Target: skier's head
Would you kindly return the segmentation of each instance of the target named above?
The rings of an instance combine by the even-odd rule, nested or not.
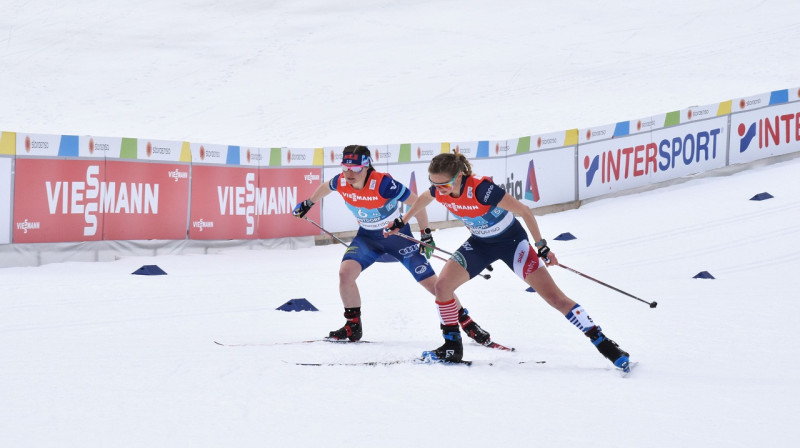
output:
[[[433,158],[428,168],[430,182],[437,190],[441,194],[448,194],[460,191],[460,185],[464,178],[472,175],[471,165],[465,156],[459,153],[445,153],[437,155]]]
[[[364,168],[371,169],[372,167],[371,160],[372,162],[370,150],[366,146],[360,145],[350,145],[344,148],[343,153],[342,161],[341,163],[343,171],[352,171],[359,174]]]

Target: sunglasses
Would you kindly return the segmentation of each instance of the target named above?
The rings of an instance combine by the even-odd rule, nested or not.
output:
[[[429,175],[429,180],[431,184],[435,187],[440,188],[448,188],[453,187],[455,183],[457,178],[460,173],[456,173],[456,175],[450,180],[446,182],[435,182],[431,180]]]
[[[344,172],[350,171],[357,174],[362,172],[364,169],[368,167],[368,165],[355,166],[351,165],[341,165],[343,173]]]

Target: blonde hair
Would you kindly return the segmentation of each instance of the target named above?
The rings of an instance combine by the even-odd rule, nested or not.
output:
[[[459,153],[442,153],[433,158],[428,168],[429,174],[446,174],[450,176],[456,176],[456,174],[460,172],[469,177],[472,175],[472,169],[471,165],[465,156]]]

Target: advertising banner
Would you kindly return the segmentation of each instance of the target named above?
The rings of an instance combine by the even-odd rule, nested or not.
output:
[[[13,243],[34,243],[102,240],[103,223],[100,213],[100,205],[104,199],[101,195],[101,185],[105,185],[104,162],[95,160],[67,160],[52,158],[25,158],[17,157],[16,162],[13,234]]]
[[[579,198],[584,199],[639,187],[725,166],[728,130],[727,115],[678,125],[665,127],[626,136],[619,130],[619,124],[580,132],[582,139],[593,141],[597,136],[607,137],[597,142],[581,144],[578,149],[578,182]],[[652,117],[655,122],[680,122],[680,112]]]
[[[14,243],[25,243],[112,240],[167,239],[184,239],[186,234],[188,191],[188,165],[135,163],[126,161],[78,159],[74,160],[18,158],[16,162],[14,224]]]
[[[137,159],[141,161],[155,161],[174,162],[178,161],[185,162],[191,162],[190,145],[188,142],[141,139],[137,139]]]
[[[299,201],[310,196],[316,188],[321,174],[319,168],[305,168],[277,169],[222,165],[195,165],[192,169],[192,199],[189,238],[198,240],[276,238],[281,237],[315,235],[320,231],[309,223],[300,221],[292,216],[291,211]],[[307,214],[309,218],[319,222],[320,207],[315,207]]]
[[[13,180],[12,174],[13,166],[13,158],[16,153],[16,133],[2,131],[0,134],[0,244],[7,244],[11,243],[12,202]]]
[[[262,201],[261,197],[256,197],[258,189],[258,167],[198,165],[194,165],[192,169],[191,208],[189,239],[200,240],[257,239],[256,226],[256,204]]]
[[[13,158],[11,157],[0,155],[0,244],[7,244],[11,243],[12,199],[12,170]]]
[[[321,231],[310,223],[292,216],[292,211],[296,204],[312,195],[321,182],[321,169],[317,167],[307,167],[305,168],[263,168],[259,170],[259,191],[256,195],[255,213],[258,217],[258,238],[274,238],[317,235]],[[319,223],[320,207],[316,206],[305,216]]]
[[[16,133],[3,131],[0,134],[0,155],[12,156],[16,156]]]
[[[103,240],[143,240],[147,239],[178,240],[186,239],[186,229],[188,214],[189,192],[189,175],[190,165],[174,163],[145,163],[130,161],[108,159],[105,166],[105,181],[100,184],[99,212],[103,221]]]
[[[508,193],[532,208],[570,202],[577,200],[576,183],[576,174],[574,169],[576,148],[574,146],[555,149],[533,151],[529,153],[509,156],[505,181],[502,185]]]
[[[16,141],[16,155],[19,157],[78,157],[79,153],[78,144],[79,140],[79,136],[65,135],[33,134],[18,133]]]
[[[448,152],[449,145],[441,143],[419,143],[409,144],[391,145],[387,145],[385,153],[387,157],[391,159],[387,162],[392,165],[407,163],[422,162],[429,162],[435,156],[443,152]]]
[[[320,167],[324,165],[324,148],[280,148],[278,149],[272,149],[271,153],[276,155],[279,160],[274,160],[276,157],[271,156],[268,166],[273,167]]]
[[[729,164],[739,164],[769,157],[783,155],[800,150],[800,102],[795,101],[732,114],[731,119],[731,137],[729,159]],[[756,96],[756,100],[763,99]],[[755,101],[751,99],[742,101]]]

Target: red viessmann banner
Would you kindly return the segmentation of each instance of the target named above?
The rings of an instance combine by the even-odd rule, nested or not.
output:
[[[104,220],[104,240],[141,240],[148,239],[171,240],[182,240],[187,238],[186,226],[187,226],[189,195],[189,164],[143,162],[107,160],[105,195],[102,188],[100,205]]]
[[[184,164],[151,163],[93,160],[33,159],[17,158],[16,164],[13,243],[35,243],[110,240],[165,239],[185,239],[188,195],[188,166]]]
[[[292,216],[292,209],[297,203],[311,196],[319,184],[321,168],[267,168],[209,165],[194,165],[192,169],[192,194],[189,238],[199,240],[228,239],[262,239],[314,235],[321,233],[315,227]],[[319,223],[319,207],[315,207],[307,216]]]

